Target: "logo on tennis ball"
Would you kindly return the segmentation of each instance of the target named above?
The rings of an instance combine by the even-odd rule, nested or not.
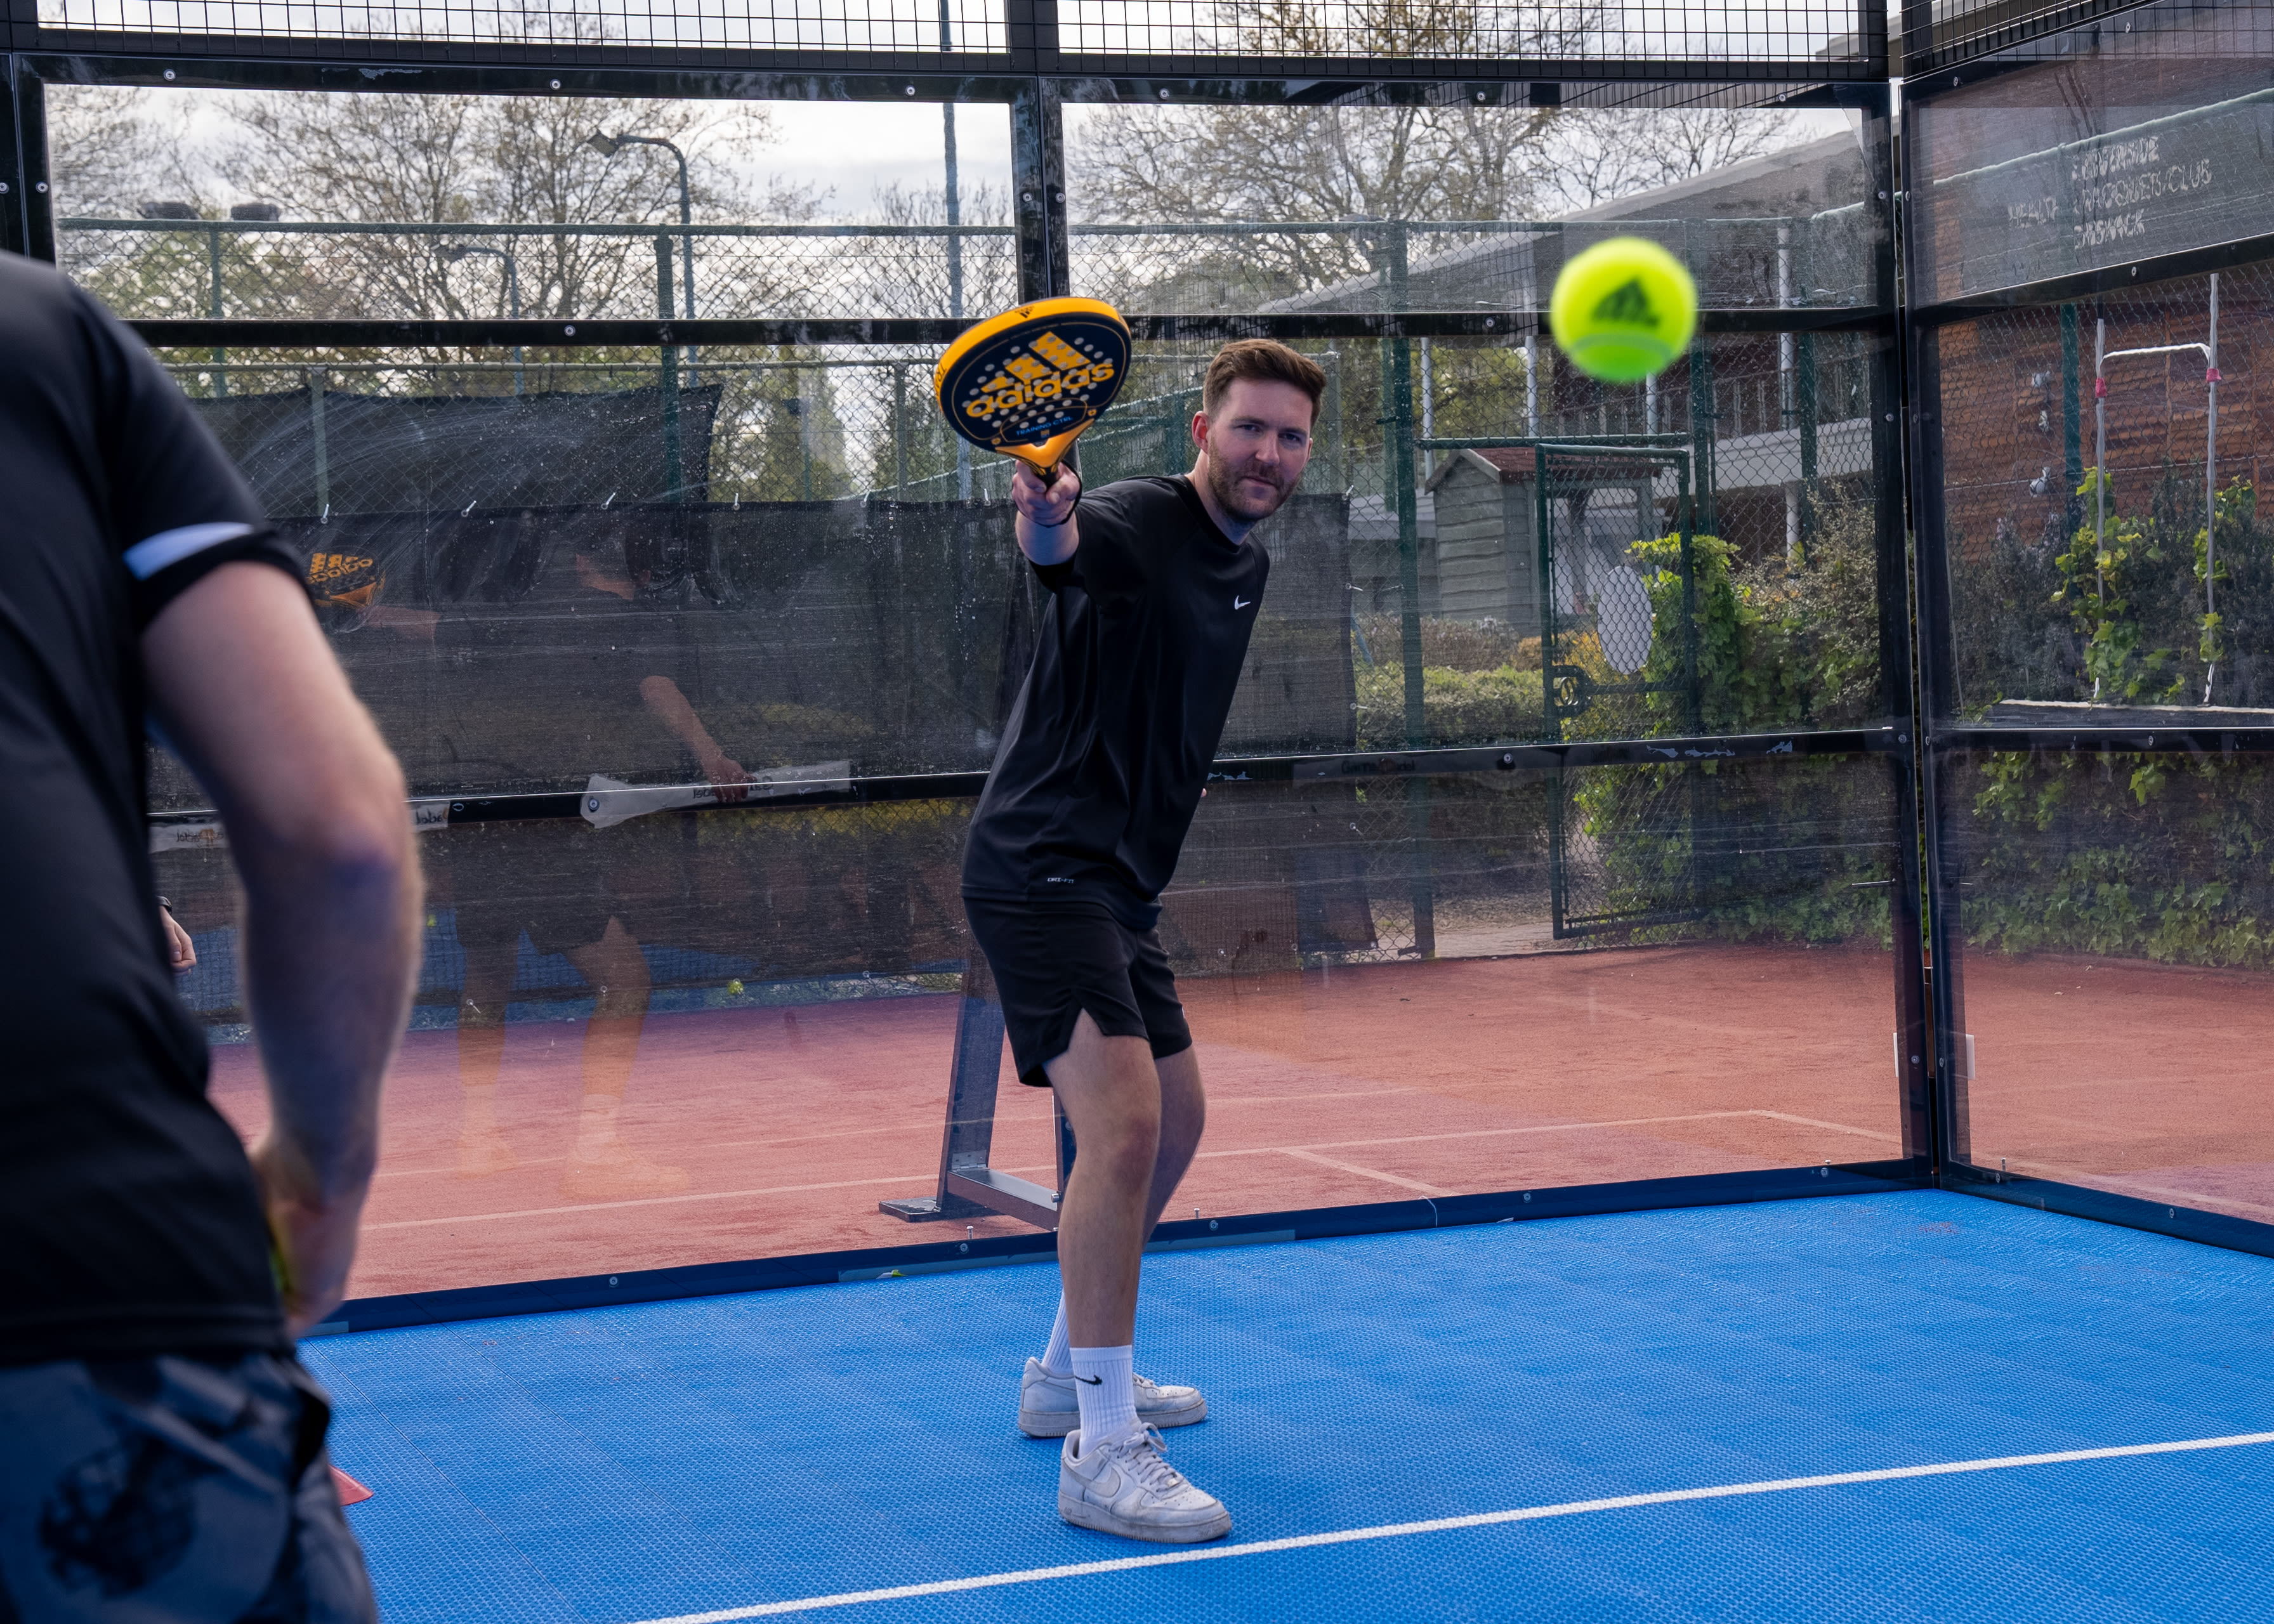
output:
[[[1550,327],[1558,345],[1579,370],[1608,382],[1633,382],[1662,371],[1688,347],[1696,325],[1697,297],[1694,282],[1680,260],[1659,244],[1639,237],[1618,237],[1593,245],[1568,262],[1556,282],[1550,304]]]
[[[1660,323],[1638,277],[1623,283],[1597,304],[1593,313],[1594,321],[1656,329]]]

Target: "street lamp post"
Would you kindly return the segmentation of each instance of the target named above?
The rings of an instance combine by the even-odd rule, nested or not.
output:
[[[959,320],[964,316],[964,273],[960,225],[960,185],[955,104],[953,97],[943,102],[944,136],[944,204],[947,228],[946,248],[950,317]],[[972,494],[972,463],[969,445],[960,436],[952,436],[955,442],[958,499],[968,501]],[[939,41],[942,53],[953,52],[950,0],[939,0]]]
[[[631,145],[645,145],[661,147],[671,152],[678,165],[680,207],[682,228],[687,228],[682,238],[682,317],[691,320],[696,315],[693,243],[691,232],[691,195],[688,162],[682,151],[669,139],[631,134],[608,135],[596,131],[584,143],[607,159]],[[685,346],[689,384],[695,384],[697,353],[694,345]]]
[[[492,246],[471,244],[454,244],[442,250],[440,257],[447,263],[455,264],[471,255],[500,258],[506,268],[509,318],[518,322],[522,314],[518,291],[517,260],[509,251]],[[515,366],[516,396],[524,393],[523,349],[516,344],[512,350]]]

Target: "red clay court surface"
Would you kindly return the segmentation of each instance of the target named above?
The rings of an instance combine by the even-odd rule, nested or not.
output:
[[[1365,966],[1181,983],[1211,1094],[1209,1133],[1171,1215],[1216,1214],[1892,1157],[1901,1154],[1893,1054],[1893,959],[1886,952],[1697,945]],[[930,1193],[935,1181],[957,999],[942,995],[650,1017],[621,1118],[625,1143],[687,1180],[674,1193],[565,1192],[580,1108],[582,1022],[512,1026],[495,1101],[508,1170],[461,1174],[463,1101],[453,1031],[409,1036],[389,1080],[381,1162],[350,1294],[365,1296],[772,1255],[960,1238],[961,1224],[909,1225],[877,1212],[879,1199]],[[1972,958],[1965,970],[1978,1075],[1970,1094],[1976,1162],[2274,1220],[2274,1141],[2254,1111],[2274,1029],[2265,977],[2077,960]],[[1005,1067],[992,1163],[1039,1182],[1051,1182],[1048,1095],[1017,1086]],[[213,1097],[248,1135],[265,1116],[253,1048],[217,1050]],[[1034,1233],[1013,1220],[984,1219],[978,1234]]]

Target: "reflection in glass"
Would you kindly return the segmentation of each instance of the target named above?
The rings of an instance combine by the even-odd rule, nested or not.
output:
[[[1954,918],[1949,979],[1958,1062],[1956,1155],[1977,1169],[2089,1185],[2166,1206],[2196,1207],[2263,1222],[2274,1218],[2274,1136],[2263,1107],[2274,955],[2274,898],[2264,854],[2274,844],[2274,763],[2258,756],[2050,749],[1950,753],[1940,768],[1945,892]]]
[[[2002,54],[2001,70],[1911,103],[1914,227],[1906,234],[1920,302],[1950,300],[2251,237],[2274,229],[2274,201],[2263,184],[2265,154],[2274,131],[2274,94],[2263,83],[2274,49],[2274,13],[2256,3],[2207,7],[2166,2],[2128,10],[2120,26],[2100,24],[2033,41]]]
[[[1211,1085],[1211,1135],[1183,1196],[1209,1216],[1457,1193],[1892,1160],[1906,1153],[1886,1038],[1895,977],[1889,906],[1901,838],[1887,763],[1855,756],[1442,775],[1368,773],[1212,786],[1163,906],[1163,930]],[[877,1205],[934,1192],[968,944],[957,889],[968,801],[817,808],[752,805],[639,816],[600,829],[583,818],[456,823],[422,837],[433,896],[416,1018],[387,1086],[381,1160],[354,1293],[370,1295],[753,1257],[1033,1231],[1007,1219],[975,1214],[913,1231]],[[260,1130],[264,1097],[235,979],[234,897],[225,852],[208,841],[160,854],[159,880],[197,937],[201,964],[183,986],[216,1040],[213,1097],[243,1132]],[[998,1074],[990,1166],[1045,1184],[1055,1168],[1048,1096]]]

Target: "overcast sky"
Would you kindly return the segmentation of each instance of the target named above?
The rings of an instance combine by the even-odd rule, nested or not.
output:
[[[835,191],[827,212],[848,215],[865,214],[876,187],[898,179],[907,190],[940,186],[943,177],[943,117],[938,104],[778,102],[771,106],[780,139],[757,167],[806,179]],[[1001,105],[963,105],[955,109],[961,186],[969,192],[984,181],[1007,192],[1011,164],[1008,110]]]

